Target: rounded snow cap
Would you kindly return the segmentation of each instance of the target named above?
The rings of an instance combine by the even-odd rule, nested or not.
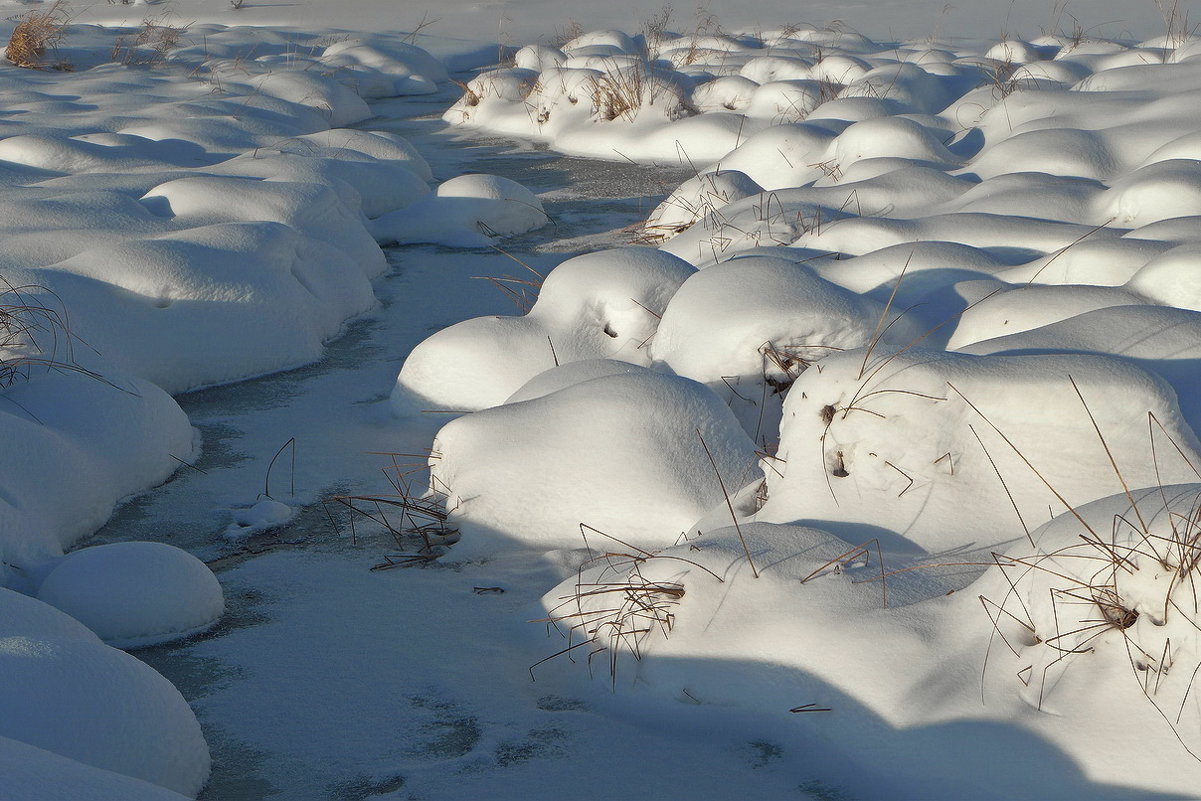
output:
[[[39,599],[69,614],[87,626],[109,645],[126,649],[139,648],[179,639],[206,629],[224,614],[224,599],[220,584],[206,565],[197,558],[174,546],[151,542],[123,542],[85,548],[68,554],[46,577],[38,594]]]

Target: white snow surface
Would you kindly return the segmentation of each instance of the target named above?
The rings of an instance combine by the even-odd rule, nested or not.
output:
[[[1057,14],[1029,3],[814,3],[808,25],[777,0],[712,6],[695,17],[614,4],[325,3],[132,2],[79,8],[0,0],[6,35],[25,11],[76,15],[39,70],[0,63],[0,656],[0,798],[195,798],[211,773],[206,733],[254,764],[222,768],[222,789],[270,777],[265,795],[453,795],[458,780],[518,796],[587,792],[552,764],[567,727],[532,728],[520,746],[496,732],[551,713],[581,716],[594,782],[658,731],[699,719],[749,735],[764,763],[731,778],[718,750],[695,754],[729,783],[826,797],[1183,797],[1201,787],[1198,574],[1201,462],[1201,118],[1201,42],[1188,30],[1186,7],[1108,0]],[[506,158],[471,164],[471,147],[500,136],[528,161],[574,157],[688,169],[691,177],[653,199],[624,237],[572,238],[585,214]],[[310,544],[319,497],[344,495],[364,451],[392,454],[388,488],[362,516],[389,523],[385,565],[427,564],[412,580],[358,569],[359,539]],[[225,425],[244,416],[266,422],[247,442],[306,437],[331,461],[299,469],[302,491],[277,498],[281,465],[231,455]],[[203,485],[204,556],[239,588],[237,621],[215,630],[227,603],[218,577],[153,519],[158,503]],[[299,376],[194,393],[315,363],[356,336],[388,353],[304,397]],[[444,275],[488,263],[492,246],[531,257],[508,275],[482,268],[520,307],[506,317]],[[156,543],[126,533],[63,555],[125,502],[195,462],[198,469],[143,498],[113,526],[133,528],[145,508]],[[189,701],[150,666],[116,649],[171,644],[149,655],[191,684]],[[440,679],[489,713],[463,714],[425,695]],[[531,663],[579,701],[517,689]],[[730,794],[664,759],[649,777]],[[551,639],[532,646],[518,628],[539,617]],[[444,763],[411,769],[422,746]],[[788,776],[754,772],[782,755]],[[421,726],[455,733],[420,746]],[[424,153],[394,129],[425,131]],[[208,416],[196,432],[183,408]]]
[[[178,547],[133,541],[61,553],[105,522],[118,503],[165,480],[201,455],[200,441],[172,394],[314,362],[348,321],[376,304],[370,281],[387,268],[368,222],[431,196],[432,170],[415,148],[396,134],[347,128],[373,115],[364,98],[430,93],[448,76],[440,61],[396,36],[359,44],[314,33],[301,54],[291,36],[216,25],[191,27],[164,8],[142,29],[71,24],[60,46],[44,53],[43,71],[4,64],[0,100],[7,112],[0,126],[0,238],[0,399],[0,583],[38,596],[81,620],[109,644],[135,649],[191,636],[212,626],[224,611],[221,587],[208,567]],[[208,751],[195,717],[172,686],[145,666],[98,645],[52,638],[61,625],[51,620],[7,640],[5,735],[194,797],[208,776]],[[449,236],[480,235],[467,216],[444,224]],[[36,5],[19,11],[73,17],[75,8]],[[523,228],[489,216],[497,235]],[[90,722],[79,729],[68,724],[67,709]],[[526,191],[509,182],[506,200]],[[18,610],[6,595],[5,616]]]
[[[1186,221],[1195,218],[1197,121],[1187,109],[1199,63],[1177,39],[1135,43],[1046,36],[974,50],[960,42],[908,41],[882,48],[867,38],[802,29],[770,36],[650,33],[640,40],[608,30],[518,52],[515,65],[479,73],[444,117],[447,123],[539,140],[569,155],[692,165],[696,172],[649,215],[641,235],[697,268],[667,300],[645,342],[651,370],[699,380],[729,408],[760,452],[762,471],[691,508],[692,523],[654,517],[674,504],[612,481],[617,474],[675,476],[684,460],[647,461],[647,431],[688,438],[660,404],[694,416],[681,401],[633,402],[612,425],[607,391],[636,377],[534,344],[555,336],[535,323],[551,309],[553,272],[527,317],[472,319],[430,337],[404,365],[397,387],[456,386],[441,408],[473,412],[445,426],[431,446],[431,494],[461,538],[445,559],[487,557],[503,540],[578,551],[564,562],[583,566],[542,600],[550,621],[573,645],[602,651],[616,686],[696,703],[784,709],[802,695],[796,714],[834,710],[835,722],[802,730],[839,742],[840,755],[894,777],[901,796],[921,796],[935,775],[949,796],[1033,793],[1029,780],[965,772],[1008,735],[983,733],[979,752],[961,745],[918,758],[895,736],[857,737],[864,727],[1012,726],[1048,739],[1092,781],[1117,787],[1131,779],[1102,732],[1139,720],[1148,740],[1122,733],[1145,791],[1190,793],[1188,779],[1170,779],[1170,750],[1197,776],[1189,682],[1165,679],[1191,660],[1197,612],[1175,596],[1178,582],[1193,582],[1194,506],[1155,489],[1198,479],[1196,248]],[[486,353],[509,327],[525,339],[500,344],[474,388],[462,390],[467,353]],[[1070,536],[1051,536],[1098,503],[1126,507]],[[1011,638],[1017,684],[998,680],[987,659]],[[1112,719],[1078,694],[1092,679],[1115,701]],[[548,356],[568,365],[538,375],[533,389],[512,394],[518,377],[536,375]],[[1073,794],[1071,778],[1039,786],[1045,795]],[[607,277],[594,270],[591,292],[603,292]],[[1180,625],[1179,639],[1152,631]]]
[[[420,344],[405,361],[392,394],[393,408],[399,413],[411,412],[413,407],[458,410],[476,410],[498,405],[518,391],[528,380],[550,368],[577,361],[596,359],[615,359],[639,365],[651,363],[646,346],[657,329],[668,302],[695,269],[685,261],[651,248],[630,247],[585,254],[562,262],[543,279],[533,275],[538,297],[525,316],[475,318],[444,329]]]

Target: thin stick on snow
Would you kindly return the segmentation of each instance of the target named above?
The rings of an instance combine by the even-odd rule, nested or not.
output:
[[[699,428],[696,430],[701,443],[714,470],[733,521],[737,533],[752,571],[755,578],[759,579],[760,575],[754,564],[749,548],[742,532],[728,492],[726,488],[715,460]]]

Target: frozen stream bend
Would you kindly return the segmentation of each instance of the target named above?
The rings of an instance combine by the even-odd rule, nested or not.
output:
[[[621,794],[799,797],[822,785],[801,754],[787,752],[761,725],[682,706],[669,715],[645,706],[618,716],[580,700],[587,672],[566,662],[543,665],[532,683],[528,667],[562,646],[529,620],[540,615],[537,599],[564,577],[564,568],[522,550],[484,565],[371,572],[390,543],[333,530],[319,499],[342,492],[386,491],[381,451],[418,452],[428,446],[443,416],[397,421],[388,412],[386,398],[408,350],[434,331],[470,316],[515,313],[507,298],[476,276],[514,274],[522,269],[499,253],[414,245],[388,252],[393,269],[375,284],[380,307],[350,325],[315,365],[184,395],[178,400],[204,438],[204,457],[167,484],[125,506],[88,543],[155,539],[182,547],[209,561],[223,584],[229,609],[220,627],[190,640],[137,653],[176,685],[197,711],[213,754],[213,775],[201,799],[318,798],[614,797]],[[474,141],[448,131],[437,115],[453,99],[448,93],[429,99],[382,102],[366,128],[394,130],[417,144],[441,180],[471,169],[511,177],[539,194],[555,224],[504,244],[506,250],[543,272],[572,254],[628,242],[623,227],[639,221],[688,174],[680,171],[566,158],[501,141]],[[237,511],[255,503],[277,450],[295,437],[295,471],[286,450],[270,472],[271,494],[301,510],[289,525],[240,540],[223,536]],[[477,595],[476,586],[505,589]]]

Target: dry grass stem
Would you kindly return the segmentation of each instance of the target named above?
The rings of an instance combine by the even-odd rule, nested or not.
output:
[[[47,66],[45,59],[47,52],[55,49],[62,41],[71,18],[64,0],[56,0],[46,11],[29,11],[19,17],[5,51],[5,57],[18,67],[34,69],[43,69]],[[69,69],[68,65],[61,62],[50,66],[60,69]]]

